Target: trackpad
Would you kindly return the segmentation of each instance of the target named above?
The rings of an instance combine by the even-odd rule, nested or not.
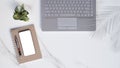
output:
[[[58,29],[77,29],[77,18],[57,18],[57,23]]]

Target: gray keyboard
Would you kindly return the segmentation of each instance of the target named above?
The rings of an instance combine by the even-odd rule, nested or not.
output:
[[[44,13],[45,17],[90,17],[94,16],[94,12],[93,7],[95,5],[91,4],[94,3],[92,1],[94,0],[47,0],[49,1],[45,1],[45,6],[44,4],[45,11],[45,15]]]
[[[96,29],[96,0],[41,0],[41,27],[43,31],[95,31]]]

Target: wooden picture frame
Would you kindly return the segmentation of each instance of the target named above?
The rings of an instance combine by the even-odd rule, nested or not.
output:
[[[34,60],[41,58],[42,58],[42,56],[40,50],[39,45],[36,34],[34,27],[34,25],[28,25],[26,26],[20,27],[11,29],[11,33],[15,48],[15,50],[17,55],[17,59],[19,63],[23,63]],[[19,33],[21,32],[25,32],[23,31],[29,31],[30,32],[33,43],[34,48],[35,52],[35,53],[27,56],[23,55],[25,54],[23,51],[23,46],[21,42],[22,41]],[[27,45],[28,47],[30,46],[28,45]],[[28,49],[30,50],[29,47]]]

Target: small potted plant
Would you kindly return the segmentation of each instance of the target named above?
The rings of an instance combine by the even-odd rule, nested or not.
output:
[[[17,6],[15,9],[13,17],[15,20],[19,20],[27,22],[25,21],[29,21],[29,17],[28,16],[29,13],[26,9],[25,11],[24,4],[21,5]]]

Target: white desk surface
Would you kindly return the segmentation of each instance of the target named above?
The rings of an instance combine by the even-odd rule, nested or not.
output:
[[[41,31],[40,24],[40,4],[39,0],[35,0],[31,2],[28,9],[30,13],[29,18],[30,16],[30,21],[26,23],[21,21],[17,21],[12,18],[14,11],[14,9],[16,5],[15,0],[0,0],[0,68],[120,68],[120,52],[119,37],[120,37],[118,34],[120,33],[118,29],[120,28],[119,26],[120,10],[120,0],[97,0],[97,30],[94,32],[85,32],[87,31],[81,32],[83,31],[75,32],[47,32]],[[29,24],[34,24],[37,34],[39,41],[40,47],[42,52],[43,58],[38,60],[34,61],[19,65],[16,60],[15,55],[14,47],[11,38],[10,29],[13,28],[21,26],[28,25]],[[113,26],[117,33],[115,33],[113,29],[111,30],[108,28],[106,28],[111,26]],[[113,22],[117,24],[112,25],[108,25],[109,22]]]

